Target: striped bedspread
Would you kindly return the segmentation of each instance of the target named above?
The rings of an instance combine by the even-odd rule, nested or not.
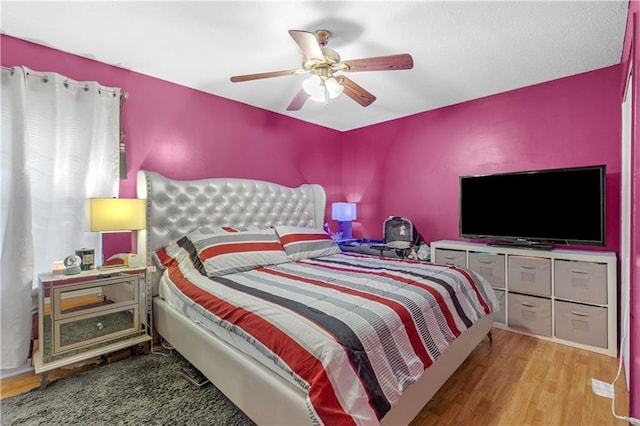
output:
[[[162,286],[176,298],[187,304],[215,326],[222,327],[255,347],[264,357],[259,360],[291,379],[308,393],[307,401],[312,421],[326,424],[376,424],[398,401],[407,387],[418,379],[455,339],[481,317],[497,309],[499,303],[488,282],[472,272],[455,267],[350,254],[336,254],[330,256],[285,263],[212,278],[203,275],[195,268],[176,264],[165,271]]]

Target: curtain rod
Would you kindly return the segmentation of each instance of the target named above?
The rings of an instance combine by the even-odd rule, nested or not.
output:
[[[89,89],[87,84],[82,83],[67,79],[64,82],[65,87],[71,84],[81,87],[83,87],[86,92]],[[27,76],[35,76],[43,79],[44,82],[47,82],[49,78],[46,74],[42,74],[35,72],[30,71],[26,72]],[[111,93],[115,96],[117,92],[112,89],[100,86],[100,91],[106,91]],[[0,66],[4,70],[11,72],[12,76],[15,72],[14,67]],[[129,95],[128,92],[121,91],[119,96],[123,99],[127,99]]]

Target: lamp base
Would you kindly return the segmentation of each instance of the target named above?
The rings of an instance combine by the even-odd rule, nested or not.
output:
[[[352,221],[338,221],[338,232],[341,232],[341,238],[344,239],[351,239],[352,237]]]

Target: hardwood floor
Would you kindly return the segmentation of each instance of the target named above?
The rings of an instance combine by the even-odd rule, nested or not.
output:
[[[8,397],[15,396],[39,387],[41,382],[41,377],[32,371],[4,379],[0,380],[0,400]],[[130,356],[130,352],[128,351],[121,351],[110,356],[105,357],[101,364],[88,360],[84,365],[73,367],[56,369],[49,372],[48,381],[52,382],[70,375],[95,368],[108,363],[119,361]]]
[[[595,395],[592,390],[591,378],[610,383],[614,380],[618,367],[618,359],[538,339],[512,332],[493,328],[493,345],[486,341],[477,348],[413,421],[410,426],[445,425],[502,425],[506,426],[523,425],[624,425],[628,423],[617,419],[611,414],[611,399]],[[616,395],[616,414],[628,416],[628,396],[623,372],[615,387]]]
[[[507,426],[548,425],[625,425],[626,422],[616,419],[611,412],[611,400],[594,394],[591,387],[591,377],[608,383],[614,380],[618,367],[618,359],[545,341],[499,329],[493,329],[493,345],[486,340],[472,354],[412,422],[410,426],[455,425],[502,425]],[[0,381],[0,399],[18,394],[39,386],[39,377],[32,372]],[[623,373],[616,384],[616,414],[628,416],[628,397]],[[76,370],[58,370],[50,375],[50,381],[78,371]]]

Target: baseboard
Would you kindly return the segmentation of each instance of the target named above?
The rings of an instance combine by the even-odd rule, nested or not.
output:
[[[0,370],[0,379],[2,380],[19,375],[25,373],[31,372],[34,370],[31,358],[28,358],[24,365],[16,368],[10,369],[4,369]]]

